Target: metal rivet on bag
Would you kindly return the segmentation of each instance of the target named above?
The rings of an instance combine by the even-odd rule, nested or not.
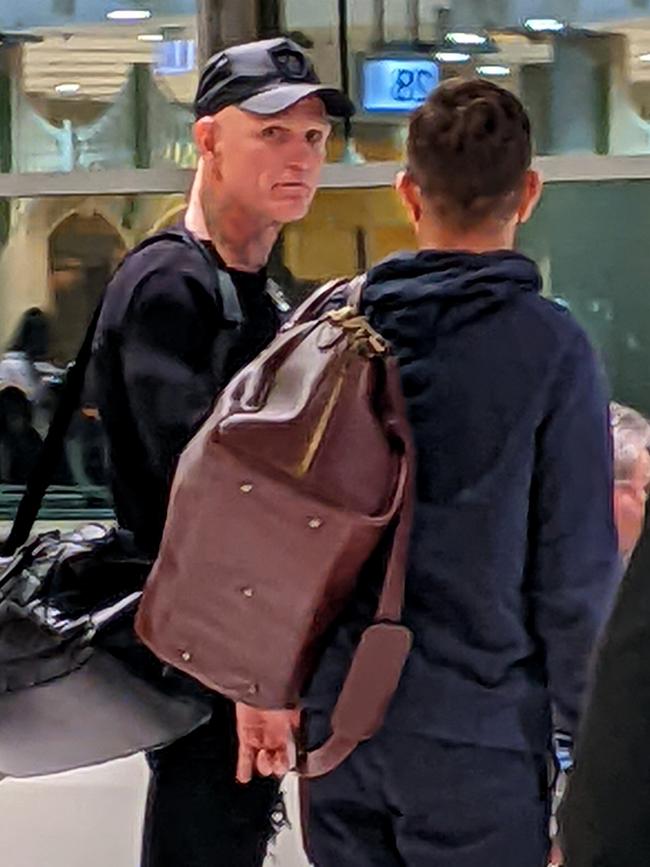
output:
[[[323,521],[319,518],[314,518],[310,519],[308,524],[309,528],[314,529],[318,529],[322,527],[323,523]]]
[[[252,695],[256,695],[258,693],[259,689],[258,685],[256,684],[251,684],[248,689],[248,694]]]
[[[254,597],[254,592],[253,588],[247,587],[243,589],[242,588],[242,593],[245,597],[250,598]]]
[[[254,486],[253,485],[249,483],[245,483],[240,486],[240,491],[243,493],[247,494],[252,492],[254,488]]]
[[[190,662],[192,658],[192,654],[188,651],[184,651],[181,653],[181,657],[184,662]]]

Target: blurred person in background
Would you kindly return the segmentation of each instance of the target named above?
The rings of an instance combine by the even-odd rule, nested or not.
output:
[[[33,415],[32,404],[27,393],[16,385],[8,385],[0,386],[0,481],[7,484],[20,485],[25,483],[40,451],[42,440],[33,425]]]
[[[650,424],[647,419],[634,409],[617,403],[612,403],[611,410],[614,450],[614,471],[615,479],[614,502],[615,518],[619,539],[619,550],[627,567],[642,533],[645,520],[646,506],[650,485]]]
[[[618,404],[612,404],[615,478],[614,504],[621,556],[627,569],[612,617],[607,627],[596,663],[591,696],[577,742],[574,767],[569,776],[566,794],[560,809],[560,840],[562,852],[555,852],[555,863],[565,863],[567,867],[646,867],[650,862],[650,658],[650,536],[643,533],[650,480],[650,423],[637,410]]]

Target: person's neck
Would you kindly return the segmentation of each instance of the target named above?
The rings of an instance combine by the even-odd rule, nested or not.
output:
[[[487,229],[459,231],[450,227],[446,227],[439,223],[427,223],[423,221],[417,226],[416,231],[418,246],[421,250],[431,249],[443,251],[462,251],[472,253],[481,254],[505,250],[513,250],[515,245],[515,234],[516,226],[510,223]]]
[[[203,205],[201,193],[203,178],[202,166],[200,167],[191,192],[185,219],[185,227],[198,238],[211,241],[226,266],[230,269],[253,273],[260,271],[267,265],[272,249],[278,237],[281,227],[278,223],[264,222],[234,202],[218,202],[216,196],[209,200],[208,207]]]

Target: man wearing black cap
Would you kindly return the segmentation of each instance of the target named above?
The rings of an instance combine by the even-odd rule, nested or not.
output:
[[[131,252],[109,286],[96,340],[96,373],[100,407],[110,443],[116,511],[121,526],[132,531],[139,546],[154,557],[162,532],[170,484],[177,457],[212,405],[217,392],[235,372],[260,352],[273,338],[287,305],[277,287],[266,279],[265,265],[282,226],[305,216],[316,191],[332,117],[350,116],[354,107],[343,94],[320,83],[309,60],[297,45],[285,38],[237,46],[214,56],[203,71],[196,98],[195,140],[200,159],[184,223],[160,234]],[[244,788],[235,782],[237,747],[233,705],[215,695],[212,722],[149,758],[152,772],[145,831],[143,862],[144,867],[252,867],[263,862],[277,796],[277,783],[263,778]]]

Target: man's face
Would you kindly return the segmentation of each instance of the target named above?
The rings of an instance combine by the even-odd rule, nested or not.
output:
[[[298,220],[305,216],[314,197],[325,156],[326,144],[331,128],[322,103],[317,97],[310,97],[299,102],[284,112],[269,116],[254,115],[233,107],[226,108],[215,117],[199,121],[197,127],[204,123],[206,138],[197,130],[197,140],[207,168],[205,196],[217,196],[223,204],[234,205],[244,212],[268,222],[283,224]]]
[[[624,481],[616,481],[614,492],[614,511],[619,540],[619,550],[625,561],[630,558],[637,544],[643,530],[647,500],[650,489],[650,454],[644,450],[637,460],[630,478]]]

